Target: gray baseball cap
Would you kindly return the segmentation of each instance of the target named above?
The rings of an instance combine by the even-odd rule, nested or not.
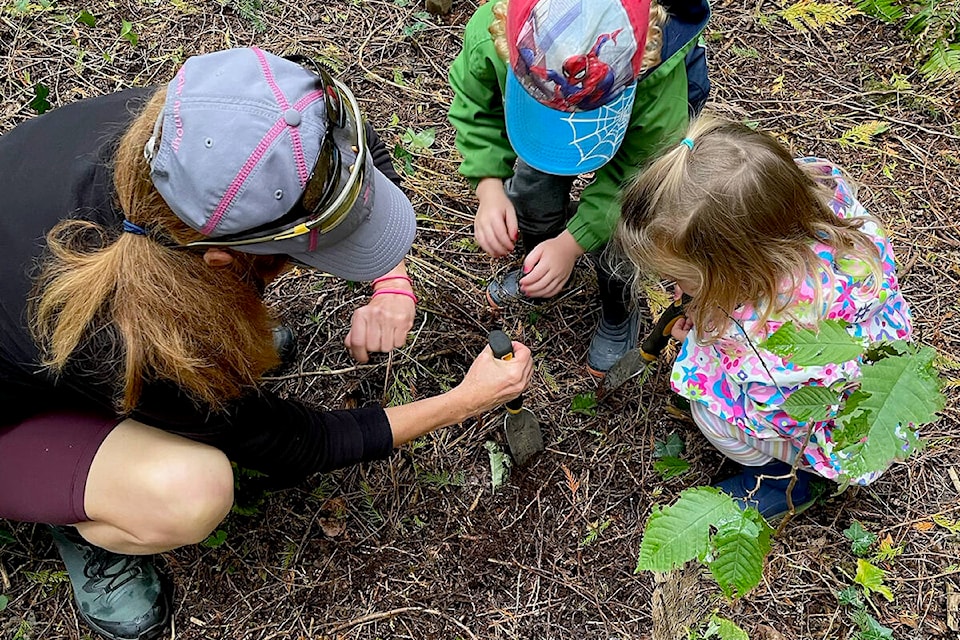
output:
[[[146,148],[154,186],[177,216],[212,242],[222,238],[232,249],[255,254],[285,254],[298,261],[349,280],[368,281],[393,269],[409,251],[417,228],[411,204],[398,187],[374,167],[370,154],[363,151],[363,126],[355,100],[343,85],[336,85],[346,102],[346,125],[332,129],[332,137],[341,157],[344,176],[358,159],[364,164],[355,202],[337,225],[325,233],[314,230],[280,240],[231,244],[230,239],[281,221],[289,223],[289,213],[295,208],[314,169],[329,124],[323,92],[316,73],[293,61],[253,48],[243,48],[190,57],[168,85],[165,103],[156,134]]]

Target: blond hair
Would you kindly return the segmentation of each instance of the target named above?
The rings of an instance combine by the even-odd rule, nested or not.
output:
[[[116,379],[118,409],[125,413],[135,410],[145,384],[152,380],[172,381],[196,401],[217,410],[256,384],[263,372],[279,363],[272,339],[272,320],[259,292],[258,273],[279,259],[272,256],[258,257],[236,254],[231,268],[211,268],[204,262],[203,251],[181,246],[201,236],[176,217],[153,186],[142,150],[163,105],[165,90],[161,89],[152,97],[122,137],[114,157],[113,173],[117,204],[127,219],[151,231],[149,236],[139,236],[80,220],[62,220],[47,236],[48,253],[44,256],[30,303],[31,330],[42,351],[43,363],[58,374],[69,368],[108,370]]]
[[[654,0],[650,3],[649,22],[641,68],[641,73],[645,73],[660,64],[663,41],[663,27],[668,17],[667,11]],[[498,0],[492,8],[494,18],[488,29],[493,39],[494,46],[501,59],[505,61],[509,60],[509,47],[506,36],[506,31],[508,0]]]
[[[791,306],[791,296],[783,295],[785,282],[797,287],[804,278],[817,273],[821,263],[812,246],[816,242],[826,243],[841,256],[857,257],[868,263],[875,288],[880,286],[881,267],[879,253],[871,238],[860,230],[867,217],[839,219],[829,207],[834,191],[822,182],[829,176],[801,168],[774,137],[705,114],[691,122],[685,143],[668,150],[640,173],[625,191],[613,251],[627,258],[638,274],[650,271],[688,283],[695,300],[687,306],[687,314],[700,329],[698,335],[706,344],[718,338],[729,328],[734,310],[742,304],[753,304],[762,323]],[[817,298],[815,308],[820,309],[823,301]]]

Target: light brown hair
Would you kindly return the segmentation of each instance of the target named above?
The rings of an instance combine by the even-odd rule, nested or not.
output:
[[[785,282],[796,286],[807,276],[816,273],[821,262],[812,248],[815,241],[834,247],[839,256],[857,257],[868,262],[876,286],[880,281],[881,268],[879,252],[870,237],[859,231],[866,217],[839,219],[829,206],[834,191],[822,182],[833,182],[816,167],[804,170],[773,137],[739,124],[704,115],[692,121],[686,134],[694,148],[681,144],[667,150],[635,178],[623,195],[621,217],[615,235],[613,253],[625,256],[639,273],[650,272],[689,283],[694,300],[685,311],[699,329],[698,336],[706,344],[725,333],[731,322],[730,316],[740,304],[754,304],[761,323],[791,305],[790,295],[783,296]]]
[[[667,12],[655,0],[651,0],[649,15],[649,22],[641,68],[641,73],[645,73],[660,64],[663,41],[663,28],[668,16]],[[494,19],[488,29],[493,38],[494,46],[501,59],[505,61],[509,61],[509,48],[506,37],[506,31],[508,0],[498,0],[492,8]]]
[[[47,236],[48,251],[43,260],[30,305],[31,329],[43,353],[43,363],[57,373],[86,362],[80,355],[102,336],[114,336],[119,344],[97,352],[109,362],[94,365],[115,372],[118,409],[125,413],[135,410],[145,383],[154,380],[172,381],[196,401],[217,410],[255,385],[264,372],[279,363],[272,341],[272,320],[261,296],[260,272],[271,270],[282,257],[235,253],[232,266],[214,269],[204,262],[202,250],[181,246],[201,237],[170,210],[151,182],[143,148],[162,109],[165,92],[163,88],[150,99],[122,137],[114,157],[113,172],[117,206],[130,221],[150,231],[145,237],[79,220],[62,220]]]

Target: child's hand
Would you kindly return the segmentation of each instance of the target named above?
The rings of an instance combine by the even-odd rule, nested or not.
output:
[[[483,178],[478,185],[476,192],[479,203],[474,224],[475,238],[480,247],[491,257],[504,257],[513,251],[518,235],[518,225],[515,209],[505,192],[502,181],[498,178]]]
[[[693,327],[693,321],[685,316],[682,316],[676,320],[671,329],[671,336],[678,341],[682,343],[686,338],[689,332]]]
[[[559,236],[541,243],[528,254],[524,261],[523,270],[525,274],[520,281],[521,290],[526,296],[536,298],[549,298],[560,292],[569,278],[577,258],[585,252],[569,232],[565,229]]]

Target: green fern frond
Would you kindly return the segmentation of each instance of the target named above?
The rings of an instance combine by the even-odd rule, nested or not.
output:
[[[800,0],[779,13],[796,30],[801,33],[822,28],[829,30],[830,25],[843,24],[853,16],[862,15],[861,11],[854,7],[831,3],[820,3],[813,0]]]
[[[905,12],[898,0],[859,0],[856,4],[858,9],[867,15],[888,23],[894,23],[905,15]]]
[[[924,63],[920,69],[921,74],[929,81],[960,77],[960,44],[951,44],[941,41],[935,45],[928,60]]]
[[[889,130],[890,125],[882,121],[873,120],[854,127],[844,132],[838,140],[837,140],[841,146],[856,146],[854,145],[866,146],[870,145],[874,137]]]

